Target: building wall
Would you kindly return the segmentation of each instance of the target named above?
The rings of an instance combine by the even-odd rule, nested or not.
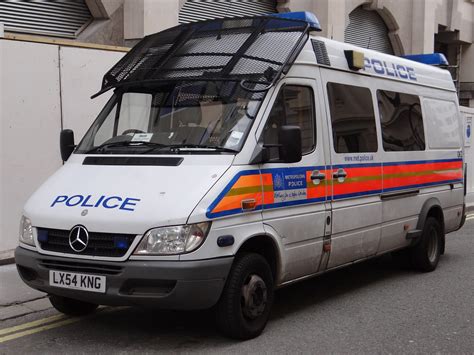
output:
[[[460,97],[464,104],[474,107],[474,51],[472,47],[474,14],[474,3],[470,0],[313,0],[279,0],[279,11],[312,11],[317,15],[323,28],[321,35],[340,41],[344,41],[344,31],[349,23],[349,14],[359,6],[376,11],[383,19],[388,28],[391,41],[396,55],[419,53],[431,53],[435,51],[435,39],[446,45],[451,55],[447,58],[453,66],[458,65],[456,58],[457,53],[461,53],[458,73],[455,67],[450,69],[454,76],[459,78]]]
[[[468,69],[474,65],[474,56],[470,47],[473,39],[474,4],[471,0],[277,0],[279,12],[294,11],[310,11],[317,14],[323,29],[320,35],[344,42],[344,32],[349,23],[349,14],[359,6],[376,11],[384,20],[389,30],[389,35],[396,55],[419,53],[430,53],[434,51],[435,45],[435,36],[441,27],[448,34],[454,35],[453,44],[462,46],[461,64],[459,75],[461,83],[474,83],[473,71]],[[133,45],[144,36],[177,25],[179,10],[186,0],[124,0],[124,35],[128,44]],[[471,85],[462,84],[463,94],[474,98],[474,92],[467,92]]]
[[[462,45],[461,65],[460,81],[466,83],[474,83],[472,71],[462,69],[474,65],[470,48],[473,38],[474,1],[470,0],[276,0],[280,11],[312,11],[318,16],[323,29],[321,35],[340,41],[344,41],[344,32],[349,22],[349,13],[360,6],[376,11],[384,20],[388,28],[395,54],[428,53],[435,51],[434,39],[440,28],[457,36],[452,40]],[[77,41],[103,44],[132,46],[145,36],[178,25],[179,10],[187,0],[85,0],[94,19],[77,37]],[[471,86],[462,85],[464,89]],[[466,96],[474,95],[474,91]]]
[[[124,24],[125,40],[133,40],[140,39],[149,34],[155,33],[174,26],[178,25],[178,16],[181,5],[179,0],[162,0],[158,1],[154,0],[132,0],[134,1],[125,0]]]
[[[61,166],[59,147],[59,133],[62,128],[74,128],[76,143],[84,134],[110,95],[105,94],[91,101],[90,96],[100,89],[103,74],[124,55],[124,52],[91,49],[0,39],[0,127],[0,253],[13,249],[18,244],[18,227],[23,205],[36,188]]]

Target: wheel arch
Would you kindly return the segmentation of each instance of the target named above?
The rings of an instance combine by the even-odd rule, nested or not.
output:
[[[424,203],[420,213],[417,225],[417,229],[423,230],[427,217],[434,217],[440,222],[443,234],[441,244],[441,254],[444,254],[445,248],[445,234],[444,213],[440,202],[436,197],[430,198]]]
[[[418,221],[417,225],[417,229],[422,230],[427,218],[432,217],[437,218],[441,224],[444,232],[445,225],[444,227],[444,213],[440,202],[437,198],[433,197],[425,201],[420,212]]]
[[[279,279],[282,262],[279,244],[272,235],[262,233],[255,235],[251,236],[244,241],[239,247],[236,253],[236,255],[243,253],[248,253],[253,252],[262,255],[266,259],[269,264],[274,278],[275,285],[277,284]]]

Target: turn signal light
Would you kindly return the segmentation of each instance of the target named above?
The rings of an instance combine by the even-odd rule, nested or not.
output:
[[[255,199],[248,199],[246,200],[242,200],[241,204],[243,212],[244,211],[254,210],[257,204]]]

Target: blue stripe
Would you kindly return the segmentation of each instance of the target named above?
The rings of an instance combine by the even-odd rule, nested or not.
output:
[[[243,211],[241,208],[229,210],[213,213],[212,212],[208,210],[206,213],[207,218],[212,219],[210,218],[215,218],[220,217],[227,216],[235,214],[239,214],[247,212],[252,212],[259,211],[263,209],[263,205],[258,205],[254,210],[250,211]]]
[[[240,171],[236,174],[212,203],[205,214],[209,218],[213,218],[243,213],[242,209],[236,209],[213,213],[212,211],[231,189],[238,179],[242,176],[283,172],[288,173],[289,171],[293,174],[301,173],[305,173],[310,170],[324,170],[344,168],[364,168],[390,166],[409,165],[437,163],[452,162],[462,162],[463,158],[454,158],[450,159],[426,160],[395,162],[369,163],[345,164],[322,166],[293,167],[275,168],[271,168],[260,170],[256,169]],[[421,187],[426,187],[454,183],[462,183],[464,179],[456,179],[420,184],[403,186],[379,190],[372,190],[346,194],[341,194],[332,196],[333,200],[379,194],[385,192],[397,191]],[[265,209],[270,209],[325,201],[326,197],[283,202],[265,205]],[[252,211],[258,211],[263,209],[263,205],[259,205]]]
[[[345,164],[333,165],[332,167],[333,169],[346,168],[362,168],[377,167],[381,167],[382,165],[382,163],[358,163],[356,164]]]
[[[423,160],[415,161],[395,162],[385,162],[384,161],[383,166],[389,166],[408,165],[424,164],[435,163],[454,162],[461,162],[464,160],[461,158],[457,158],[455,159],[451,159],[431,160]]]
[[[461,162],[464,160],[461,158],[454,158],[452,159],[428,160],[409,161],[395,162],[368,163],[344,164],[333,165],[332,167],[333,169],[346,168],[364,168],[384,166],[410,165],[423,164],[435,163],[454,162]]]
[[[230,190],[240,177],[249,175],[260,174],[260,170],[245,170],[243,171],[239,171],[231,180],[226,186],[224,189],[211,204],[208,208],[206,215],[209,219],[211,215],[217,215],[212,213],[212,211],[222,199]],[[242,212],[240,209],[238,211]],[[224,212],[219,212],[222,213]]]
[[[229,215],[244,212],[240,209],[237,209],[213,213],[212,212],[213,210],[218,204],[232,188],[233,186],[241,176],[244,176],[258,174],[263,174],[283,172],[289,173],[289,170],[292,174],[305,173],[309,170],[326,170],[326,166],[308,166],[306,167],[289,167],[268,169],[258,170],[249,170],[239,171],[231,180],[224,189],[211,204],[208,208],[206,214],[207,217],[210,218]],[[301,200],[307,203],[311,203],[306,200]],[[263,188],[262,191],[263,194]]]

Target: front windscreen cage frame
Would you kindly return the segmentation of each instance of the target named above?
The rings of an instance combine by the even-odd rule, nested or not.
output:
[[[140,42],[104,75],[101,90],[91,97],[93,98],[113,88],[121,88],[147,86],[173,81],[239,81],[242,88],[249,91],[259,92],[267,90],[284,74],[286,74],[308,39],[311,26],[306,21],[270,16],[223,18],[180,25],[146,37]]]

